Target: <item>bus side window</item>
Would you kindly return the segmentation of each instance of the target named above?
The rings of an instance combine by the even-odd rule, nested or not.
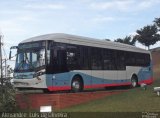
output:
[[[80,69],[85,70],[91,69],[89,67],[90,56],[89,51],[89,47],[85,46],[80,46],[80,60],[79,61]]]
[[[66,66],[66,51],[64,50],[59,50],[58,49],[57,54],[58,65],[62,67],[62,66]]]
[[[150,64],[150,54],[145,54],[144,58],[145,56],[145,66],[149,66]]]
[[[115,59],[115,51],[114,50],[104,49],[103,52],[103,62],[104,70],[116,70]]]
[[[72,70],[76,68],[77,70],[78,64],[78,60],[79,62],[78,57],[79,59],[79,52],[78,54],[79,51],[77,46],[73,45],[67,45],[67,53],[66,51],[67,55],[66,60],[67,60],[67,64],[69,69]]]
[[[142,54],[144,53],[140,54],[142,53],[137,53],[136,56],[136,60],[137,66],[149,66],[150,62],[150,55],[148,54]]]
[[[125,70],[126,68],[125,56],[125,52],[123,51],[117,51],[117,58],[116,56],[117,62],[117,70]]]
[[[102,70],[102,66],[103,68],[102,63],[102,49],[94,47],[93,49],[92,47],[91,54],[91,69],[94,70]]]
[[[126,66],[135,66],[136,64],[136,56],[134,52],[126,52],[125,57]]]

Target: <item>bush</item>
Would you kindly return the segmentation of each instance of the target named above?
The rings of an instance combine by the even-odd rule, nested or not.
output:
[[[16,110],[15,97],[15,90],[13,86],[12,86],[10,82],[10,78],[5,78],[2,82],[1,80],[0,87],[0,111],[3,112],[11,112]]]

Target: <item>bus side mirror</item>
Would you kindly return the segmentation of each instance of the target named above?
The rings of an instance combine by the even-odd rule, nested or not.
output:
[[[13,46],[10,48],[9,59],[10,61],[12,57],[12,51],[10,50],[14,49],[18,49],[18,46]]]
[[[10,50],[9,56],[9,60],[11,60],[11,55],[12,51]]]

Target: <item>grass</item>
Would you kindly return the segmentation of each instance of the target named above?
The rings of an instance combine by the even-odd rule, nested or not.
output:
[[[73,106],[69,108],[63,109],[57,112],[159,112],[160,110],[160,97],[156,95],[157,94],[153,92],[153,87],[158,86],[160,86],[160,79],[156,79],[152,85],[147,86],[147,90],[145,90],[140,87],[132,89],[130,89],[126,92],[119,94],[108,96],[104,98],[92,101],[87,103],[74,106]]]

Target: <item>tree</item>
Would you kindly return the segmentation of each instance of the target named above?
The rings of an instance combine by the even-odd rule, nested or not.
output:
[[[157,27],[159,30],[160,32],[160,18],[155,18],[154,22]]]
[[[2,43],[3,45],[2,41],[2,37],[0,33],[0,112],[10,112],[12,111],[13,113],[13,110],[16,110],[15,97],[15,90],[12,85],[10,81],[12,77],[9,75],[11,74],[10,72],[8,76],[5,76],[7,75],[6,71],[8,71],[12,72],[12,69],[9,67],[7,67],[7,60],[6,58],[3,62],[2,45],[3,47]]]
[[[115,42],[124,43],[123,39],[119,38],[115,40],[113,41]]]
[[[109,39],[104,39],[107,41],[112,41]]]
[[[156,42],[160,40],[160,35],[158,34],[158,30],[156,26],[157,25],[148,25],[144,27],[139,30],[136,31],[137,33],[138,34],[134,36],[135,41],[136,40],[143,45],[147,46],[149,51],[150,46],[155,44]]]
[[[15,97],[15,90],[10,81],[11,81],[12,77],[10,77],[11,72],[12,74],[12,70],[11,68],[7,68],[7,72],[8,71],[10,72],[8,77],[4,77],[0,78],[2,80],[0,84],[0,111],[3,112],[9,112],[13,111],[12,112],[16,110]]]
[[[16,110],[15,97],[15,90],[11,84],[10,82],[10,78],[5,78],[4,84],[2,84],[4,85],[0,84],[0,95],[1,93],[0,98],[0,111],[3,112],[12,112]]]
[[[127,36],[123,39],[119,38],[113,41],[118,42],[131,45],[135,45],[136,40],[130,36]]]

